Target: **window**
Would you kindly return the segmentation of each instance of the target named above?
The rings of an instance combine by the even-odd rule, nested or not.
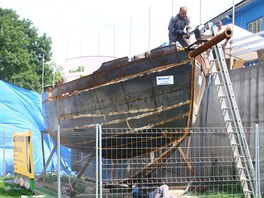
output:
[[[262,31],[262,17],[249,23],[248,24],[248,30],[253,33],[254,33]]]

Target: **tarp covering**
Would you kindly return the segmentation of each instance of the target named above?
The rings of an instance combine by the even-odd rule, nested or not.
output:
[[[23,129],[37,131],[45,130],[45,126],[43,120],[41,112],[41,102],[39,94],[22,88],[17,87],[6,82],[0,81],[0,123],[2,127],[9,126],[15,127],[18,129]]]
[[[41,131],[45,131],[45,127],[44,120],[42,115],[41,100],[41,96],[37,93],[18,87],[0,80],[0,174],[2,175],[8,173],[13,174],[13,132],[21,132],[32,131],[34,170],[35,173],[40,173],[43,169],[43,157],[41,135]],[[44,146],[45,159],[47,160],[54,146],[52,140],[45,134],[43,148]],[[57,164],[55,156],[52,161],[49,165],[48,169],[55,169],[56,164]]]

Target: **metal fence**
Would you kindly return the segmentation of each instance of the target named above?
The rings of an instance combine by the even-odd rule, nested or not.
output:
[[[243,194],[232,151],[225,128],[194,128],[189,130],[183,129],[152,129],[144,130],[122,129],[102,129],[99,127],[91,132],[82,134],[82,141],[88,144],[84,147],[77,146],[71,150],[71,155],[67,156],[60,155],[66,161],[71,161],[71,165],[66,170],[62,168],[61,182],[60,183],[61,189],[57,191],[58,185],[55,174],[46,176],[46,180],[39,183],[41,187],[47,186],[47,189],[54,189],[55,195],[58,191],[62,196],[77,197],[132,197],[132,189],[137,185],[142,185],[143,191],[151,191],[164,184],[168,185],[172,193],[178,196],[185,197],[192,196],[211,197],[232,196],[243,197]],[[255,130],[251,128],[245,129],[250,148],[251,154],[255,164]],[[263,158],[261,156],[259,160],[261,167],[263,166]],[[262,145],[259,148],[260,157],[262,152]],[[263,135],[261,130],[259,141]],[[259,179],[263,180],[263,175],[261,174]],[[260,187],[263,190],[262,181]],[[51,177],[54,181],[50,182]],[[67,170],[70,174],[66,174]]]
[[[143,130],[127,129],[109,129],[101,128],[98,124],[98,128],[87,131],[83,131],[78,134],[72,134],[73,139],[77,136],[82,138],[82,142],[87,142],[86,146],[81,146],[77,143],[69,149],[69,152],[65,152],[60,144],[67,145],[63,141],[63,133],[57,139],[49,156],[45,158],[45,166],[49,166],[50,161],[60,161],[55,168],[48,171],[44,167],[42,171],[35,174],[35,190],[37,194],[45,194],[49,197],[107,197],[111,198],[124,197],[134,197],[132,192],[137,187],[141,186],[142,192],[150,192],[154,190],[158,187],[165,184],[169,187],[171,193],[178,197],[244,197],[243,192],[229,140],[228,135],[225,128],[196,128],[188,129],[159,128]],[[250,128],[246,128],[245,130],[252,159],[255,166],[261,169],[255,172],[259,174],[259,180],[253,181],[260,188],[262,193],[264,189],[263,182],[263,171],[264,166],[263,151],[263,129],[259,128],[259,137],[260,145],[256,144],[256,129]],[[4,159],[1,170],[5,169]],[[8,156],[2,152],[3,158]],[[1,146],[3,152],[3,147],[3,141]],[[0,137],[2,140],[7,137]]]

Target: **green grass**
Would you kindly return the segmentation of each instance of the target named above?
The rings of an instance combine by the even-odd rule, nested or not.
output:
[[[6,183],[5,183],[2,181],[0,181],[0,198],[15,198],[13,197],[20,198],[22,194],[23,195],[28,195],[28,196],[32,195],[32,192],[30,192],[24,189],[12,184]]]

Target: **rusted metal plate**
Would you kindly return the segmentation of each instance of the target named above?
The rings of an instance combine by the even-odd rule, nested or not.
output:
[[[116,67],[111,67],[112,69],[105,71],[98,72],[94,72],[94,74],[87,76],[65,84],[60,85],[54,88],[52,94],[54,98],[60,97],[64,94],[71,94],[77,91],[81,91],[87,89],[95,88],[98,86],[112,82],[126,77],[127,76],[140,75],[141,73],[145,73],[152,69],[157,70],[167,65],[176,64],[174,63],[180,64],[181,62],[188,61],[188,49],[186,51],[179,53],[170,54],[152,58],[140,59],[142,60],[132,62],[127,64],[119,65]]]
[[[150,151],[144,151],[119,154],[113,152],[115,147],[126,150],[126,143],[130,146],[133,145],[136,147],[140,145],[142,141],[148,144],[152,147],[162,147],[176,140],[179,136],[169,140],[161,134],[148,138],[143,135],[140,141],[130,137],[133,131],[146,130],[156,127],[190,127],[195,119],[194,116],[198,109],[203,92],[205,81],[201,66],[198,62],[188,58],[189,49],[178,53],[173,47],[164,49],[156,50],[155,55],[126,64],[114,67],[112,63],[99,71],[91,75],[57,87],[53,91],[52,100],[46,100],[43,104],[45,111],[45,118],[46,124],[50,133],[56,134],[58,124],[60,124],[64,145],[69,147],[78,149],[83,152],[90,152],[93,147],[95,142],[94,129],[96,124],[100,124],[104,127],[111,128],[131,128],[131,134],[122,134],[122,137],[128,137],[130,142],[123,143],[118,141],[103,140],[103,146],[107,147],[111,144],[113,148],[107,152],[112,152],[111,158],[116,159],[116,158],[133,157]],[[124,59],[116,61],[123,64]],[[84,136],[91,137],[85,141]],[[152,138],[159,141],[152,141]]]

